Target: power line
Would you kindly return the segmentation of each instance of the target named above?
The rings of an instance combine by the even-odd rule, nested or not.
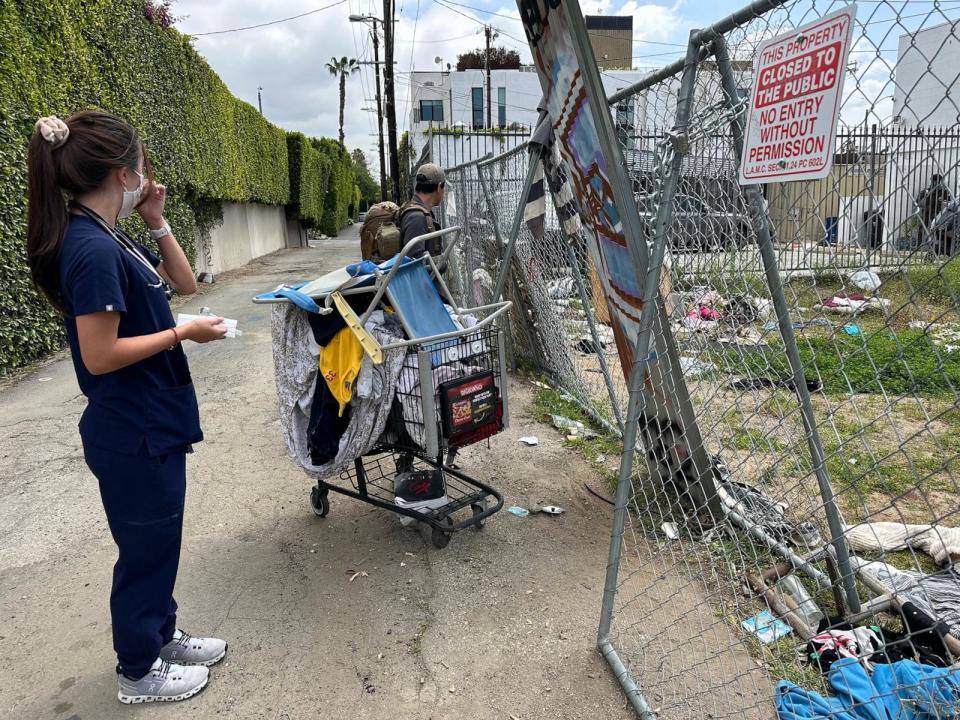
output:
[[[282,23],[301,18],[321,12],[346,3],[348,0],[339,0],[332,4],[293,16],[258,24],[241,27],[222,30],[199,33],[189,33],[193,37],[199,37],[223,34],[237,32],[265,27]]]
[[[433,0],[433,2],[481,26],[487,25],[478,19],[452,7],[441,0]],[[516,42],[521,43],[524,49],[528,48],[526,41],[516,37],[498,28],[501,35],[511,39]],[[508,16],[503,16],[515,21],[519,22],[519,19]],[[469,9],[474,9],[459,3],[455,3]]]

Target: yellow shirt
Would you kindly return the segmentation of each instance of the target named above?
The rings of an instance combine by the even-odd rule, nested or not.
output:
[[[331,392],[340,405],[339,414],[342,418],[346,406],[351,402],[354,384],[361,368],[363,349],[359,341],[349,328],[344,328],[338,332],[330,342],[321,349],[319,357],[319,369]]]

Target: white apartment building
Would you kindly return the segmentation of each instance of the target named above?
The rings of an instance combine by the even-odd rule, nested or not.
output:
[[[408,125],[414,150],[418,155],[426,142],[428,129],[461,129],[467,132],[487,129],[487,94],[485,73],[481,70],[416,72],[410,74]],[[491,70],[490,117],[492,127],[527,135],[538,120],[537,107],[543,95],[535,67],[530,66],[514,70]],[[605,92],[609,95],[638,81],[647,74],[648,70],[604,70],[602,76]],[[618,109],[617,122],[627,137],[645,124],[645,117],[632,97]],[[457,162],[465,162],[486,153],[486,144],[464,142],[461,154],[457,156]]]
[[[483,70],[427,72],[416,71],[410,74],[410,111],[409,126],[412,132],[422,134],[433,122],[433,127],[459,127],[469,130],[486,129],[486,79]],[[539,78],[534,67],[530,66],[514,70],[491,70],[491,125],[496,128],[531,128],[537,121],[537,107],[542,95]],[[645,76],[648,71],[608,70],[602,76],[605,90],[609,95],[636,82]]]
[[[919,126],[930,127],[950,127],[960,123],[960,41],[955,34],[958,30],[955,22],[946,22],[935,26],[900,36],[895,76],[893,124],[910,128]]]

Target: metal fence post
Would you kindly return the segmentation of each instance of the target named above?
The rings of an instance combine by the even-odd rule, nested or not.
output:
[[[767,282],[770,291],[786,353],[792,371],[795,390],[799,401],[808,444],[831,535],[831,543],[835,549],[849,608],[854,613],[859,612],[861,606],[844,533],[843,524],[827,469],[825,456],[798,348],[795,334],[778,267],[770,223],[759,186],[749,185],[744,188],[753,219]],[[732,112],[738,103],[736,82],[726,41],[721,35],[712,41],[724,92]],[[731,127],[737,159],[742,155],[744,139],[740,113],[733,113]]]
[[[677,154],[664,180],[657,209],[654,240],[643,291],[644,295],[633,366],[630,377],[628,413],[623,434],[624,448],[620,464],[614,516],[598,634],[598,645],[615,670],[629,698],[643,718],[655,718],[631,677],[629,684],[624,682],[624,677],[630,678],[609,639],[612,621],[629,499],[633,489],[633,461],[636,448],[639,422],[644,404],[643,388],[654,318],[661,308],[656,299],[660,290],[661,271],[672,215],[673,198],[677,188],[682,155]],[[699,45],[694,43],[692,32],[688,47],[676,117],[676,139],[682,143],[685,137],[695,86]]]

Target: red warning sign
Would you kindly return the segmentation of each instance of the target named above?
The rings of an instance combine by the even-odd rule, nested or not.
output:
[[[740,168],[740,184],[822,178],[828,174],[833,160],[839,109],[856,8],[854,4],[762,44],[757,52],[753,88],[746,122],[744,148]]]

